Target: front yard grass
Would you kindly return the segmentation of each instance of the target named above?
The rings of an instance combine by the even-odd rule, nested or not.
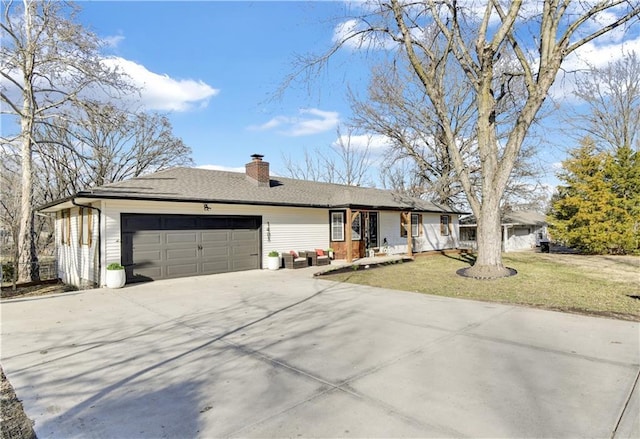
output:
[[[504,265],[519,271],[516,276],[494,280],[476,280],[457,276],[456,270],[469,266],[471,257],[463,255],[444,255],[420,256],[413,262],[384,266],[380,268],[328,275],[327,279],[379,287],[443,296],[529,306],[561,311],[589,314],[628,320],[640,321],[640,257],[587,256],[523,252],[503,254]]]

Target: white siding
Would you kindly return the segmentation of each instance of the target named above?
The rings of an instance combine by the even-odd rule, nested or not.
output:
[[[413,237],[413,252],[420,252],[449,249],[453,249],[458,247],[458,215],[449,214],[451,223],[449,236],[441,235],[440,230],[440,213],[421,213],[422,217],[422,234],[418,237]],[[401,221],[399,212],[381,212],[380,217],[380,228],[381,246],[385,237],[389,245],[388,249],[388,253],[393,254],[402,254],[407,252],[407,237],[400,237],[400,225]]]
[[[442,235],[441,232],[440,220],[441,214],[422,214],[423,229],[424,233],[420,236],[414,239],[414,251],[417,252],[439,250],[458,248],[458,230],[457,215],[449,215],[450,219],[449,231],[449,235]]]
[[[383,247],[383,243],[386,238],[388,245],[388,254],[399,254],[406,253],[407,249],[407,242],[406,238],[400,236],[400,212],[380,212],[380,217],[379,219],[380,223],[379,228],[381,249]]]
[[[198,215],[237,215],[258,216],[262,217],[262,266],[267,267],[267,256],[270,251],[275,250],[281,253],[293,250],[312,250],[316,248],[325,249],[329,247],[329,218],[328,209],[270,206],[257,206],[209,204],[211,211],[204,211],[202,203],[179,203],[144,201],[108,200],[103,203],[104,228],[103,239],[104,243],[103,260],[103,267],[113,262],[121,262],[120,229],[120,217],[122,213],[144,213]]]
[[[329,209],[270,206],[225,205],[209,204],[211,211],[204,211],[202,203],[187,203],[115,200],[105,200],[92,206],[102,209],[101,229],[99,238],[97,211],[93,210],[93,237],[91,246],[79,246],[78,211],[78,207],[71,208],[71,236],[70,245],[60,245],[63,225],[59,212],[56,221],[56,237],[58,252],[59,276],[67,283],[83,287],[98,281],[97,265],[98,253],[98,241],[101,245],[101,271],[99,275],[100,283],[104,285],[107,264],[114,262],[121,262],[120,223],[121,214],[128,213],[201,215],[235,215],[260,216],[262,220],[261,249],[262,253],[262,266],[266,267],[268,253],[273,250],[280,252],[311,250],[318,248],[325,249],[329,247],[330,232],[329,223]],[[451,215],[451,234],[447,236],[440,236],[440,214],[422,213],[422,236],[414,239],[414,252],[455,248],[458,244],[458,215]],[[407,253],[406,238],[400,237],[400,212],[379,212],[379,231],[380,247],[385,237],[388,243],[388,252],[392,254]]]
[[[79,208],[75,207],[70,209],[70,238],[67,243],[62,243],[63,227],[66,227],[59,211],[56,216],[56,242],[57,254],[58,276],[64,283],[76,286],[81,288],[91,286],[98,282],[97,262],[98,246],[98,229],[97,225],[98,221],[96,210],[90,210],[93,224],[92,229],[92,233],[91,246],[79,244],[80,233]]]
[[[546,230],[542,227],[537,227],[533,225],[525,226],[516,225],[512,227],[508,228],[508,238],[504,245],[504,251],[506,252],[510,251],[532,249],[539,245],[538,233],[542,233],[544,238],[546,235]]]

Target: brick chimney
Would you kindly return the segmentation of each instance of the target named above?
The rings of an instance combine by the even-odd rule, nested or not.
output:
[[[263,156],[264,155],[256,154],[251,155],[252,161],[245,165],[246,173],[247,178],[258,186],[261,187],[269,187],[270,185],[269,163],[262,160]]]

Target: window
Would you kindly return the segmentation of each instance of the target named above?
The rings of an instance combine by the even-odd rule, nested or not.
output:
[[[331,212],[331,241],[344,241],[344,212]]]
[[[419,226],[421,221],[420,220],[420,215],[416,214],[412,214],[411,217],[411,231],[412,237],[416,237],[419,236]]]
[[[379,246],[378,239],[378,212],[368,212],[366,216],[365,226],[365,230],[368,234],[367,239],[368,237],[367,247],[370,248]]]
[[[352,241],[358,241],[362,239],[362,216],[360,212],[357,212],[353,220],[351,225],[352,229]]]
[[[79,242],[80,246],[84,245],[91,246],[92,242],[92,219],[91,209],[81,207],[79,211]]]
[[[70,216],[70,209],[65,209],[61,211],[61,244],[66,245],[70,244],[71,225]]]
[[[440,218],[440,231],[442,236],[447,236],[449,235],[450,227],[450,216],[448,215],[441,215]]]
[[[412,237],[419,237],[422,233],[422,214],[410,214],[401,213],[401,229],[400,233],[401,237],[407,237],[408,231],[410,227]]]

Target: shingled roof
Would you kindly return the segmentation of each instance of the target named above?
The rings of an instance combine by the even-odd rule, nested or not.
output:
[[[339,208],[343,207],[432,212],[461,213],[453,209],[430,202],[385,190],[276,177],[271,178],[268,186],[261,187],[244,173],[210,170],[197,168],[177,167],[124,181],[118,182],[79,192],[76,197],[99,199],[119,199],[241,204],[292,206],[328,208]],[[51,207],[64,200],[60,200],[42,207]]]
[[[511,211],[501,215],[501,225],[531,225],[542,226],[547,224],[546,216],[539,212],[532,210],[524,210],[520,211]],[[463,218],[459,221],[461,226],[475,226],[477,222],[474,216],[472,215]]]

